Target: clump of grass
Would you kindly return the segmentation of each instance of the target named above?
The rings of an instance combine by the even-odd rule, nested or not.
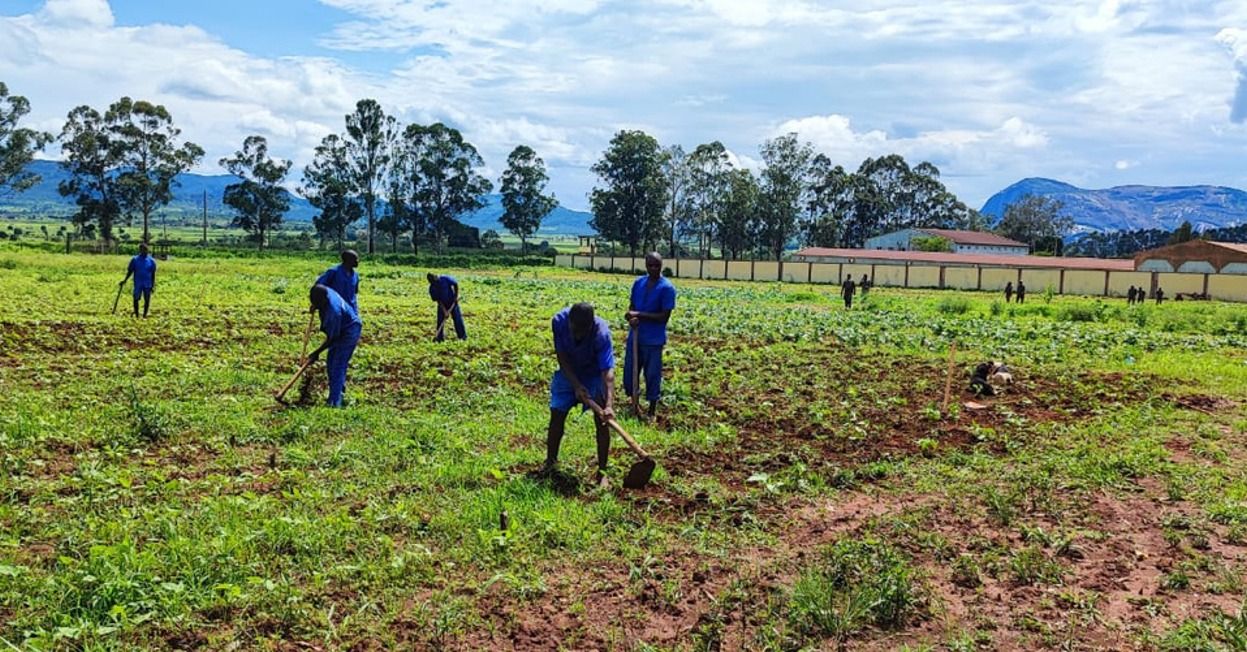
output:
[[[1025,585],[1044,583],[1054,584],[1059,583],[1062,579],[1064,571],[1059,563],[1049,558],[1039,546],[1032,545],[1022,549],[1009,560],[1009,569],[1013,580],[1018,584]]]
[[[167,437],[171,429],[167,418],[157,409],[141,401],[136,390],[132,385],[129,389],[129,405],[133,424],[130,432],[136,439],[149,443],[154,443]]]
[[[804,636],[832,637],[842,639],[868,626],[890,629],[900,627],[922,615],[927,605],[926,591],[908,562],[892,546],[873,540],[841,541],[826,550],[820,563],[803,574],[793,587],[788,607],[789,619],[795,631]]]
[[[948,315],[959,315],[964,314],[970,310],[971,304],[968,298],[958,296],[943,297],[935,307],[940,313]]]
[[[1161,647],[1165,650],[1212,650],[1227,649],[1240,650],[1247,649],[1247,603],[1243,604],[1237,616],[1218,611],[1204,618],[1187,620],[1165,637]]]
[[[1057,313],[1057,318],[1063,321],[1076,322],[1092,322],[1097,321],[1097,311],[1094,305],[1081,303],[1072,303],[1061,306]]]

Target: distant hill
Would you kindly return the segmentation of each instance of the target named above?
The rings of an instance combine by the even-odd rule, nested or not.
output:
[[[57,190],[59,182],[66,179],[68,174],[54,161],[34,161],[26,169],[42,176],[41,182],[25,192],[0,196],[0,211],[40,214],[54,216],[67,216],[75,212],[76,208],[71,199],[62,197]],[[221,202],[225,187],[237,180],[232,175],[204,175],[189,173],[177,176],[179,186],[174,191],[174,199],[163,212],[168,216],[187,217],[202,215],[204,193],[208,198],[209,216],[222,216],[227,212]],[[540,235],[575,235],[591,233],[588,222],[591,217],[589,213],[571,210],[560,206],[544,219]],[[501,233],[505,231],[497,220],[503,213],[500,195],[492,194],[486,197],[486,207],[462,218],[463,223],[485,230],[494,229]],[[291,210],[286,215],[286,220],[309,223],[318,211],[300,196],[291,194]]]
[[[1190,221],[1196,231],[1234,226],[1247,223],[1247,192],[1229,187],[1211,186],[1160,187],[1136,185],[1120,186],[1101,190],[1083,189],[1063,182],[1041,178],[1028,178],[1011,185],[988,199],[980,211],[998,221],[1007,207],[1027,195],[1038,195],[1059,199],[1080,232],[1105,232],[1146,229],[1174,230],[1184,221]]]

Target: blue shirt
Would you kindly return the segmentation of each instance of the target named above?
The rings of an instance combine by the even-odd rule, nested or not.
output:
[[[359,309],[357,299],[359,280],[358,274],[353,270],[348,270],[342,265],[338,265],[327,270],[317,279],[316,284],[324,285],[334,290],[358,313]]]
[[[144,254],[139,254],[132,258],[128,267],[128,271],[133,274],[134,284],[134,289],[138,290],[153,289],[156,269],[156,262],[150,255]]]
[[[331,289],[327,292],[328,302],[326,307],[320,310],[321,325],[320,329],[330,341],[335,341],[344,336],[351,326],[363,326],[357,312],[335,291]]]
[[[455,303],[458,286],[456,279],[450,276],[443,275],[438,277],[435,281],[429,284],[429,294],[432,299],[444,306],[448,307]]]
[[[555,351],[569,355],[572,368],[583,385],[588,378],[592,378],[615,366],[612,339],[608,323],[600,317],[594,317],[594,328],[588,335],[578,342],[574,340],[571,329],[570,308],[565,308],[556,314],[552,320],[552,328]]]
[[[649,285],[649,275],[639,277],[634,283],[631,292],[631,305],[633,310],[651,313],[670,312],[675,307],[676,291],[669,279],[660,276],[654,285]],[[665,345],[667,341],[667,323],[642,319],[637,327],[637,337],[640,345]]]

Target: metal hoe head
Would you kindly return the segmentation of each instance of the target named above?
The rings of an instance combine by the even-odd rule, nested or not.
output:
[[[640,489],[647,486],[656,467],[655,459],[647,457],[633,464],[629,470],[624,480],[624,487],[628,489]]]

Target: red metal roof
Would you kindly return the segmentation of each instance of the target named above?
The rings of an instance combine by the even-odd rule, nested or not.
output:
[[[941,237],[958,244],[968,245],[993,246],[1028,247],[1026,244],[992,233],[975,231],[921,228],[917,230],[931,235]]]
[[[1243,254],[1247,254],[1247,244],[1219,242],[1213,241],[1208,241],[1209,244],[1228,249]]]
[[[896,263],[931,263],[949,265],[986,265],[1008,267],[1019,267],[1065,269],[1087,269],[1125,271],[1134,271],[1134,261],[1130,259],[1112,259],[1015,255],[976,254],[879,250],[807,247],[796,252],[795,256],[847,258],[857,261],[884,261]]]

